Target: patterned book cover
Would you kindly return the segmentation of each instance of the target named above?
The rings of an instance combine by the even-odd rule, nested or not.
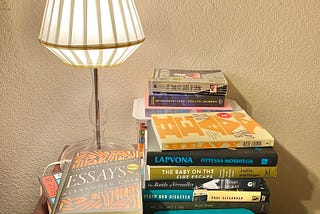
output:
[[[39,178],[40,183],[42,188],[46,195],[49,203],[49,206],[52,208],[55,201],[56,195],[59,187],[62,174],[61,172],[56,172],[58,173],[48,174],[50,175],[45,175]]]
[[[273,147],[263,147],[241,148],[237,148],[231,149],[227,148],[215,149],[204,149],[182,150],[173,150],[161,151],[160,147],[157,141],[153,130],[150,125],[148,125],[147,136],[147,149],[145,150],[146,164],[149,165],[186,166],[255,166],[273,166],[277,165],[278,159],[278,155],[276,151]]]
[[[139,151],[102,151],[80,151],[75,155],[69,168],[66,173],[62,178],[61,183],[56,202],[53,209],[53,213],[69,214],[92,213],[142,213],[141,173],[140,160]]]
[[[161,150],[172,150],[195,149],[222,148],[231,148],[264,147],[272,147],[274,144],[274,139],[269,132],[243,110],[242,111],[226,112],[191,113],[181,114],[156,114],[151,116],[151,123]]]

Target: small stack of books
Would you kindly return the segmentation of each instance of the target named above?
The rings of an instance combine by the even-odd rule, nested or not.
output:
[[[161,114],[153,115],[147,125],[147,147],[145,157],[145,180],[143,192],[144,209],[147,213],[159,210],[184,209],[233,208],[245,208],[257,213],[267,213],[269,206],[270,192],[264,178],[275,177],[277,173],[277,166],[278,156],[273,147],[274,139],[266,130],[243,110],[242,111],[174,114]]]
[[[148,118],[151,114],[168,113],[183,113],[194,112],[227,111],[231,111],[232,109],[228,103],[225,103],[225,97],[227,93],[227,81],[222,71],[218,70],[188,70],[166,69],[155,69],[149,82],[149,89],[145,97],[145,114]]]

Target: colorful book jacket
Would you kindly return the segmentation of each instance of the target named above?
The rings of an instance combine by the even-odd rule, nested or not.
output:
[[[160,202],[154,201],[152,202],[143,202],[143,208],[145,213],[155,213],[158,211],[169,211],[174,210],[178,211],[178,210],[182,212],[188,210],[198,211],[212,209],[221,209],[242,208],[247,209],[255,213],[256,214],[264,214],[268,213],[270,206],[270,202],[259,202],[255,203],[249,202],[231,202],[233,203],[227,202],[171,202],[173,201],[167,202]]]
[[[204,179],[227,178],[260,178],[277,177],[277,166],[250,166],[252,167],[244,166],[246,167],[238,166],[152,166],[146,165],[146,180],[158,180],[181,179]]]
[[[184,114],[158,114],[152,115],[151,120],[152,127],[155,133],[156,139],[160,146],[161,150],[182,150],[195,149],[224,148],[271,147],[274,145],[274,139],[269,132],[243,110],[239,111],[229,112],[190,113]]]
[[[156,139],[153,129],[149,126],[147,133],[147,150],[145,150],[146,164],[149,165],[156,165],[179,166],[223,166],[276,166],[278,159],[278,155],[276,151],[273,147],[238,148],[232,149],[227,148],[217,149],[179,150],[175,150],[161,151]]]
[[[200,93],[218,95],[227,95],[227,81],[222,71],[218,70],[189,70],[167,69],[155,69],[149,82],[149,90],[150,94],[159,92],[166,93]]]
[[[83,151],[77,152],[71,163],[69,168],[64,172],[52,213],[70,214],[89,213],[142,213],[141,173],[139,151],[102,151]]]
[[[147,102],[148,106],[167,107],[224,107],[225,103],[225,96],[223,95],[214,95],[192,94],[167,94],[161,93],[159,94],[149,94],[147,97]]]
[[[246,190],[251,191],[260,190],[264,184],[264,180],[261,178],[238,178],[234,179],[224,178],[219,178],[215,179],[192,179],[170,180],[145,180],[145,189],[179,189],[183,190],[198,189],[226,190],[242,190],[242,191]]]
[[[55,201],[57,192],[59,187],[62,175],[61,171],[56,173],[50,174],[49,175],[45,175],[39,178],[40,183],[42,188],[46,195],[49,203],[50,208],[52,208]]]

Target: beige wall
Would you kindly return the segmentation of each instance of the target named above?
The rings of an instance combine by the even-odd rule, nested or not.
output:
[[[276,148],[280,154],[279,176],[269,181],[272,195],[272,214],[279,213],[320,213],[320,163],[319,159],[320,139],[319,124],[320,80],[320,0],[268,0],[263,1],[245,0],[136,0],[137,5],[146,36],[146,40],[139,50],[123,65],[106,71],[104,75],[105,96],[108,100],[109,116],[107,128],[109,135],[133,142],[135,141],[135,121],[131,116],[133,98],[142,97],[147,87],[147,80],[153,68],[183,68],[190,69],[207,68],[222,69],[229,80],[230,85],[229,98],[233,98],[272,133],[276,140]],[[73,68],[65,65],[38,43],[37,38],[40,27],[45,1],[33,0],[0,0],[0,73],[0,186],[0,213],[30,213],[38,200],[39,186],[37,178],[48,163],[54,161],[65,144],[71,144],[92,135],[92,127],[88,119],[88,104],[91,98],[91,81],[90,70]]]

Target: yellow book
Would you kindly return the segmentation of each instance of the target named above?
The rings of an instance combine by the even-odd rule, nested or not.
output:
[[[146,170],[147,180],[158,180],[181,179],[204,179],[227,178],[260,178],[277,177],[277,166],[264,166],[266,167],[258,166],[244,166],[246,167],[240,166],[151,166],[147,165]]]
[[[155,133],[158,144],[159,143],[161,150],[173,150],[196,149],[221,148],[232,148],[265,147],[270,147],[274,146],[274,139],[269,132],[243,110],[239,111],[229,112],[185,113],[187,114],[156,114],[152,115],[151,120],[152,127]]]

